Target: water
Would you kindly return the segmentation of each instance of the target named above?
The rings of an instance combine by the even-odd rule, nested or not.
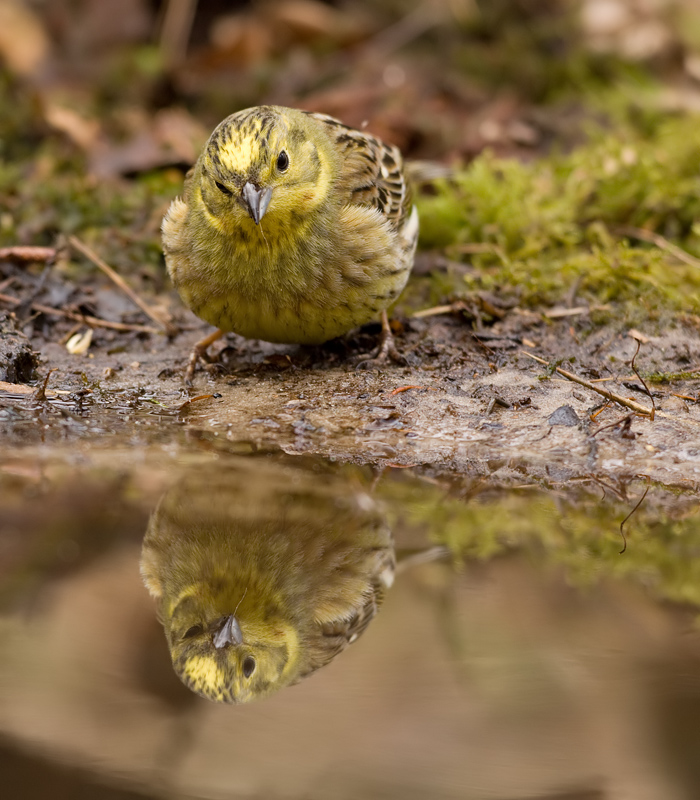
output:
[[[16,798],[427,798],[590,800],[594,798],[680,799],[700,797],[700,640],[696,621],[700,600],[700,534],[697,497],[643,481],[605,485],[599,480],[544,482],[506,464],[491,475],[335,463],[194,438],[184,443],[67,451],[19,450],[0,464],[0,757],[5,796]],[[238,704],[215,703],[189,690],[176,675],[169,650],[193,639],[210,658],[254,642],[289,646],[282,622],[260,597],[259,576],[277,589],[292,574],[293,612],[307,642],[319,632],[335,642],[332,657],[295,685],[265,685],[266,698]],[[201,628],[183,641],[184,622],[172,623],[173,608],[189,584],[208,609],[189,612]],[[227,647],[211,646],[234,602],[243,645],[229,622]],[[346,647],[338,645],[342,616],[359,635]],[[245,699],[241,660],[229,699]],[[619,525],[649,491],[624,526],[626,549]],[[254,651],[259,676],[266,658]]]

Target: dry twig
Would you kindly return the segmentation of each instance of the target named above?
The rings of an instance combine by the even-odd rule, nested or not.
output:
[[[640,228],[629,226],[624,226],[616,228],[616,232],[624,236],[641,240],[652,244],[676,257],[680,261],[696,268],[700,267],[700,260],[678,246],[674,244],[660,234]]]
[[[417,319],[433,316],[449,314],[463,309],[463,303],[461,306],[457,304],[451,304],[449,305],[444,305],[432,307],[415,312],[411,315],[412,318]]]
[[[556,372],[565,378],[591,390],[638,413],[653,418],[654,409],[649,409],[633,401],[614,393],[608,391],[572,373],[557,367],[553,367]],[[549,362],[531,353],[520,350],[521,353],[546,366],[552,368]]]
[[[630,365],[636,376],[639,379],[651,401],[652,407],[650,418],[653,422],[656,411],[656,405],[653,397],[646,383],[637,370],[635,364],[635,359],[639,352],[641,345],[641,339],[635,339],[637,343],[637,347],[634,355],[630,363]]]
[[[197,0],[167,0],[161,24],[160,41],[160,47],[167,65],[172,66],[179,64],[185,57],[198,4]]]
[[[43,402],[47,401],[46,391],[47,389],[49,378],[53,372],[57,371],[57,368],[49,369],[43,381],[43,383],[36,387],[32,394],[31,399],[36,402]]]
[[[121,276],[117,273],[90,248],[81,241],[76,236],[69,236],[68,241],[75,249],[87,258],[96,266],[109,277],[112,282],[126,294],[138,308],[140,308],[145,314],[168,334],[172,333],[170,325],[159,317],[139,296],[124,280]]]
[[[391,397],[392,396],[396,395],[403,392],[413,389],[421,389],[426,388],[420,385],[406,385],[404,386],[398,387],[393,390],[389,393]]]
[[[629,425],[634,415],[630,413],[621,418],[600,427],[591,434],[591,438],[595,437],[596,435],[605,430],[614,428],[621,425]]]
[[[620,524],[620,534],[623,540],[623,547],[619,554],[622,554],[626,551],[627,541],[623,528],[626,522],[632,517],[642,504],[649,490],[651,482],[650,476],[645,475],[647,483],[644,493],[634,507]]]
[[[95,327],[100,327],[120,331],[130,331],[154,334],[161,334],[160,330],[151,327],[135,324],[114,322],[97,318],[90,315],[85,315],[75,312],[67,311],[44,305],[40,303],[32,302],[31,308],[41,313],[52,316],[57,316],[72,320]],[[0,293],[0,302],[8,303],[14,307],[21,305],[23,301],[14,297]]]
[[[55,259],[57,252],[56,248],[35,246],[19,246],[0,248],[0,260],[29,263],[32,262],[42,262],[47,263],[51,262]]]

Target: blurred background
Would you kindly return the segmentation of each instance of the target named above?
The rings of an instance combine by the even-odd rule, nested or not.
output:
[[[687,129],[660,130],[660,121],[700,110],[700,10],[695,0],[252,0],[0,0],[0,246],[56,245],[58,236],[76,233],[147,293],[166,288],[159,234],[160,219],[211,130],[225,116],[244,107],[266,103],[288,104],[335,115],[352,126],[362,126],[398,145],[408,157],[467,165],[483,151],[528,162],[549,153],[567,153],[600,127],[637,148],[621,155],[619,139],[606,144],[602,156],[592,151],[572,170],[586,179],[581,225],[591,218],[658,229],[695,253],[700,241],[692,226],[693,196],[689,182],[696,160],[686,154]],[[511,256],[521,257],[521,241],[482,197],[479,207],[450,215],[422,200],[422,248],[491,238]],[[645,160],[663,132],[678,157],[667,166],[672,181],[667,188]],[[465,193],[497,191],[487,177],[501,170],[488,161],[467,180]],[[592,200],[597,184],[591,174],[609,179],[611,202]],[[532,219],[517,220],[518,229],[546,222],[552,209],[537,206]],[[528,252],[555,233],[549,230],[524,241]],[[655,182],[660,201],[647,199],[640,184]],[[482,268],[495,260],[476,249],[472,261]],[[513,282],[515,276],[500,270],[497,283]],[[516,170],[508,179],[526,183],[532,180]],[[462,274],[449,288],[453,296],[464,283]],[[613,183],[624,176],[633,188],[626,190]],[[684,195],[683,206],[663,194],[667,193]],[[537,184],[525,191],[541,200]]]
[[[11,124],[20,125],[19,108],[33,117],[33,143],[55,133],[87,158],[88,171],[98,176],[127,175],[173,164],[191,164],[204,137],[221,118],[241,108],[262,103],[297,105],[339,116],[353,126],[369,124],[373,131],[399,145],[410,156],[467,161],[487,145],[502,154],[537,152],[553,142],[569,146],[581,133],[580,122],[597,104],[600,114],[610,91],[626,89],[627,102],[643,105],[643,91],[657,81],[666,88],[665,104],[697,108],[700,101],[700,22],[695,0],[402,0],[249,0],[1,0],[0,5],[0,49],[5,97],[3,138],[6,157],[12,154]]]

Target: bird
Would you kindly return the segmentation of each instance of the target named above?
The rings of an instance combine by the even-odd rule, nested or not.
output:
[[[309,475],[258,462],[239,466],[193,469],[164,493],[150,519],[142,547],[141,575],[156,604],[174,669],[181,681],[195,693],[213,702],[235,704],[261,699],[296,683],[332,661],[367,629],[393,582],[396,564],[393,536],[377,503],[362,490],[349,490],[347,483],[317,474]]]
[[[227,332],[275,343],[319,345],[380,317],[382,324],[382,341],[371,364],[391,359],[406,363],[395,347],[386,310],[400,295],[412,269],[420,225],[400,149],[325,114],[271,105],[243,109],[227,117],[215,128],[185,180],[182,196],[173,200],[162,222],[163,249],[168,272],[182,300],[195,314],[218,329],[194,346],[185,374],[190,383],[198,361],[214,341]]]

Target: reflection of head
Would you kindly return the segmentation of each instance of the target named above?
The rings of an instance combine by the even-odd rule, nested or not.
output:
[[[346,482],[255,462],[252,467],[193,471],[164,495],[151,519],[143,545],[141,569],[147,587],[156,600],[176,673],[192,690],[216,702],[247,702],[292,684],[327,663],[363,632],[393,580],[395,561],[390,532],[368,495],[349,491]]]

